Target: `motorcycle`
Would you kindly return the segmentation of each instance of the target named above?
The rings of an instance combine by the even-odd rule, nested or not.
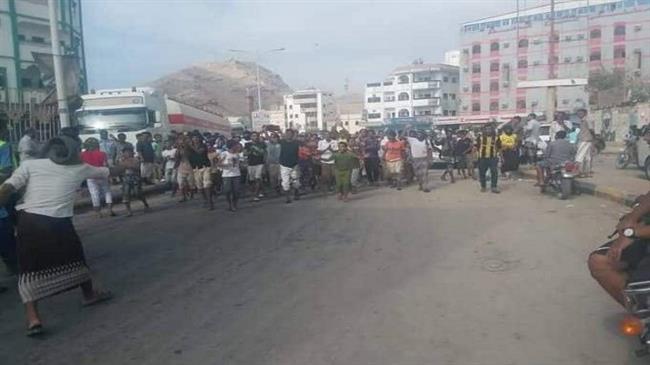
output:
[[[638,157],[637,146],[638,142],[638,138],[627,138],[625,141],[625,147],[620,150],[615,162],[616,169],[625,169],[630,163],[639,164]]]
[[[650,355],[650,258],[644,260],[635,271],[631,273],[628,283],[624,291],[625,305],[628,312],[624,317],[619,324],[619,331],[624,335],[638,338],[642,346],[634,352],[640,357]]]
[[[579,167],[577,163],[570,161],[564,162],[564,164],[550,168],[546,168],[544,176],[544,183],[539,187],[542,194],[546,193],[549,188],[553,189],[555,193],[557,193],[559,198],[563,200],[567,199],[572,193],[576,192],[574,181],[579,172]]]

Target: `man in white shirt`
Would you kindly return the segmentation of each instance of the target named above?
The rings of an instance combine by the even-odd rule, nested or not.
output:
[[[20,243],[17,254],[20,272],[18,286],[20,295],[25,307],[28,325],[27,336],[35,336],[42,333],[42,322],[35,304],[42,299],[76,287],[81,287],[84,299],[83,305],[91,305],[111,298],[110,292],[98,292],[93,287],[90,272],[85,259],[81,242],[74,228],[72,220],[75,192],[83,181],[90,178],[107,179],[110,171],[119,172],[119,168],[96,167],[82,163],[80,158],[81,142],[78,137],[67,134],[57,137],[50,141],[44,150],[49,158],[24,161],[0,187],[0,206],[4,206],[8,201],[10,195],[21,189],[26,189],[21,202],[16,207],[19,216],[16,232]]]
[[[572,123],[566,117],[566,113],[562,111],[559,111],[555,113],[554,121],[551,124],[549,132],[550,134],[550,141],[554,141],[556,136],[557,132],[562,131],[566,132],[567,134],[571,132],[572,127]]]
[[[540,124],[535,113],[530,113],[526,124],[524,128],[525,136],[525,145],[527,152],[529,162],[534,164],[536,161],[538,143],[540,140]]]
[[[417,131],[417,137],[407,137],[410,151],[411,161],[413,168],[415,177],[419,185],[419,190],[426,193],[430,192],[428,185],[428,172],[432,150],[431,146],[423,131]]]
[[[20,140],[18,146],[18,150],[20,161],[21,163],[28,160],[38,158],[40,153],[40,149],[37,141],[36,140],[36,131],[32,128],[28,128],[30,129],[25,130],[24,136]]]
[[[320,182],[321,190],[327,191],[331,189],[334,183],[333,179],[334,175],[334,157],[333,159],[334,152],[338,151],[338,141],[334,132],[329,132],[325,139],[319,140],[317,149],[320,155],[321,171]]]

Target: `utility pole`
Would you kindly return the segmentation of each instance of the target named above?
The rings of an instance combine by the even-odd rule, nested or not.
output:
[[[60,128],[69,127],[70,123],[68,107],[65,88],[65,83],[59,34],[58,27],[57,4],[57,0],[48,0],[49,19],[50,27],[53,64],[57,97],[58,110],[60,119]]]
[[[555,33],[555,0],[550,0],[550,25],[549,48],[548,71],[548,79],[552,80],[557,78],[557,46],[558,44]],[[549,122],[553,121],[557,105],[557,86],[550,86],[547,88],[546,103],[546,121]]]

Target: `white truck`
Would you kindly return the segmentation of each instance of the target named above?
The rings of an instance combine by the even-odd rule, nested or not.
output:
[[[148,87],[135,87],[128,89],[113,89],[99,90],[90,94],[82,95],[82,107],[75,112],[76,120],[82,141],[91,136],[97,138],[100,130],[105,130],[111,135],[115,136],[119,133],[124,133],[130,143],[136,144],[136,135],[143,132],[160,133],[164,137],[172,131],[182,132],[198,130],[202,132],[220,133],[229,137],[231,133],[231,127],[229,121],[224,117],[171,99],[158,90]]]

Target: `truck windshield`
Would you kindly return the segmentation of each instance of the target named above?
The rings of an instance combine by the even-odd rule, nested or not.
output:
[[[145,108],[130,108],[128,109],[87,110],[78,111],[76,115],[79,127],[84,131],[88,132],[103,129],[117,131],[136,131],[147,127],[147,116]]]

